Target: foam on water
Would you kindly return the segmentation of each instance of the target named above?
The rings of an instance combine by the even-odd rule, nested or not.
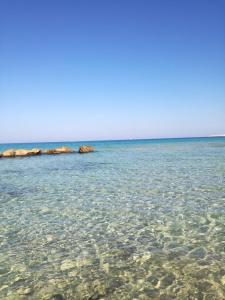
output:
[[[97,152],[84,155],[77,154],[6,159],[0,159],[0,299],[62,299],[157,299],[161,300],[178,299],[197,299],[202,300],[225,299],[225,138],[211,138],[209,139],[189,139],[100,142],[91,143],[97,148]],[[61,144],[0,145],[0,151],[9,148],[53,148]],[[61,143],[73,148],[78,149],[79,143]]]

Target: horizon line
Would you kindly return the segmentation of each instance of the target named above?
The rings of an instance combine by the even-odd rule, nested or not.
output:
[[[207,138],[213,138],[224,137],[225,139],[225,134],[212,134],[214,135],[200,136],[195,136],[177,137],[167,137],[149,138],[135,138],[117,139],[106,139],[88,140],[70,140],[52,141],[42,141],[24,142],[0,142],[0,145],[9,144],[28,144],[55,143],[74,143],[93,142],[102,142],[121,141],[127,141],[146,140],[156,140],[175,139],[180,139]]]

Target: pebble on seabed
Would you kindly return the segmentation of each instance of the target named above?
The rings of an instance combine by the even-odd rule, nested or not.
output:
[[[60,294],[56,294],[52,296],[50,300],[64,300],[64,297]]]
[[[61,271],[65,271],[76,267],[76,262],[72,261],[68,259],[64,261],[63,262],[60,267]]]
[[[224,285],[225,287],[225,274],[223,277],[222,275],[221,281],[222,285]]]
[[[21,295],[27,295],[32,293],[32,289],[29,287],[25,288],[27,287],[23,288],[21,288],[17,290],[17,293]]]

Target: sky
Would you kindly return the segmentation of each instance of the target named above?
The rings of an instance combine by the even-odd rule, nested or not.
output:
[[[98,140],[141,138],[181,137],[192,136],[205,136],[225,133],[225,0],[93,0],[0,0],[0,143],[17,142]]]

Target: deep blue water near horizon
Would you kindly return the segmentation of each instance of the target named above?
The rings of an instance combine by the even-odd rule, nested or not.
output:
[[[81,144],[90,144],[96,147],[96,152],[83,155],[76,153],[72,154],[5,159],[0,158],[0,299],[44,299],[48,300],[77,299],[155,299],[164,300],[179,299],[216,300],[225,299],[225,138],[197,138],[117,141],[41,143],[29,144],[0,144],[0,152],[10,148],[22,149],[36,148],[47,149],[65,145],[77,150]]]
[[[141,139],[137,139],[115,140],[109,140],[77,141],[56,141],[46,142],[42,141],[38,142],[27,142],[19,143],[21,142],[13,143],[0,143],[0,153],[8,149],[30,149],[34,148],[47,149],[52,149],[57,147],[66,146],[74,148],[74,150],[78,149],[80,145],[88,145],[90,144],[94,146],[102,146],[110,144],[116,145],[125,144],[131,145],[136,144],[149,144],[149,143],[153,144],[172,143],[198,142],[209,141],[207,142],[225,141],[225,137],[220,137],[217,136],[213,137],[193,137],[163,138]]]

